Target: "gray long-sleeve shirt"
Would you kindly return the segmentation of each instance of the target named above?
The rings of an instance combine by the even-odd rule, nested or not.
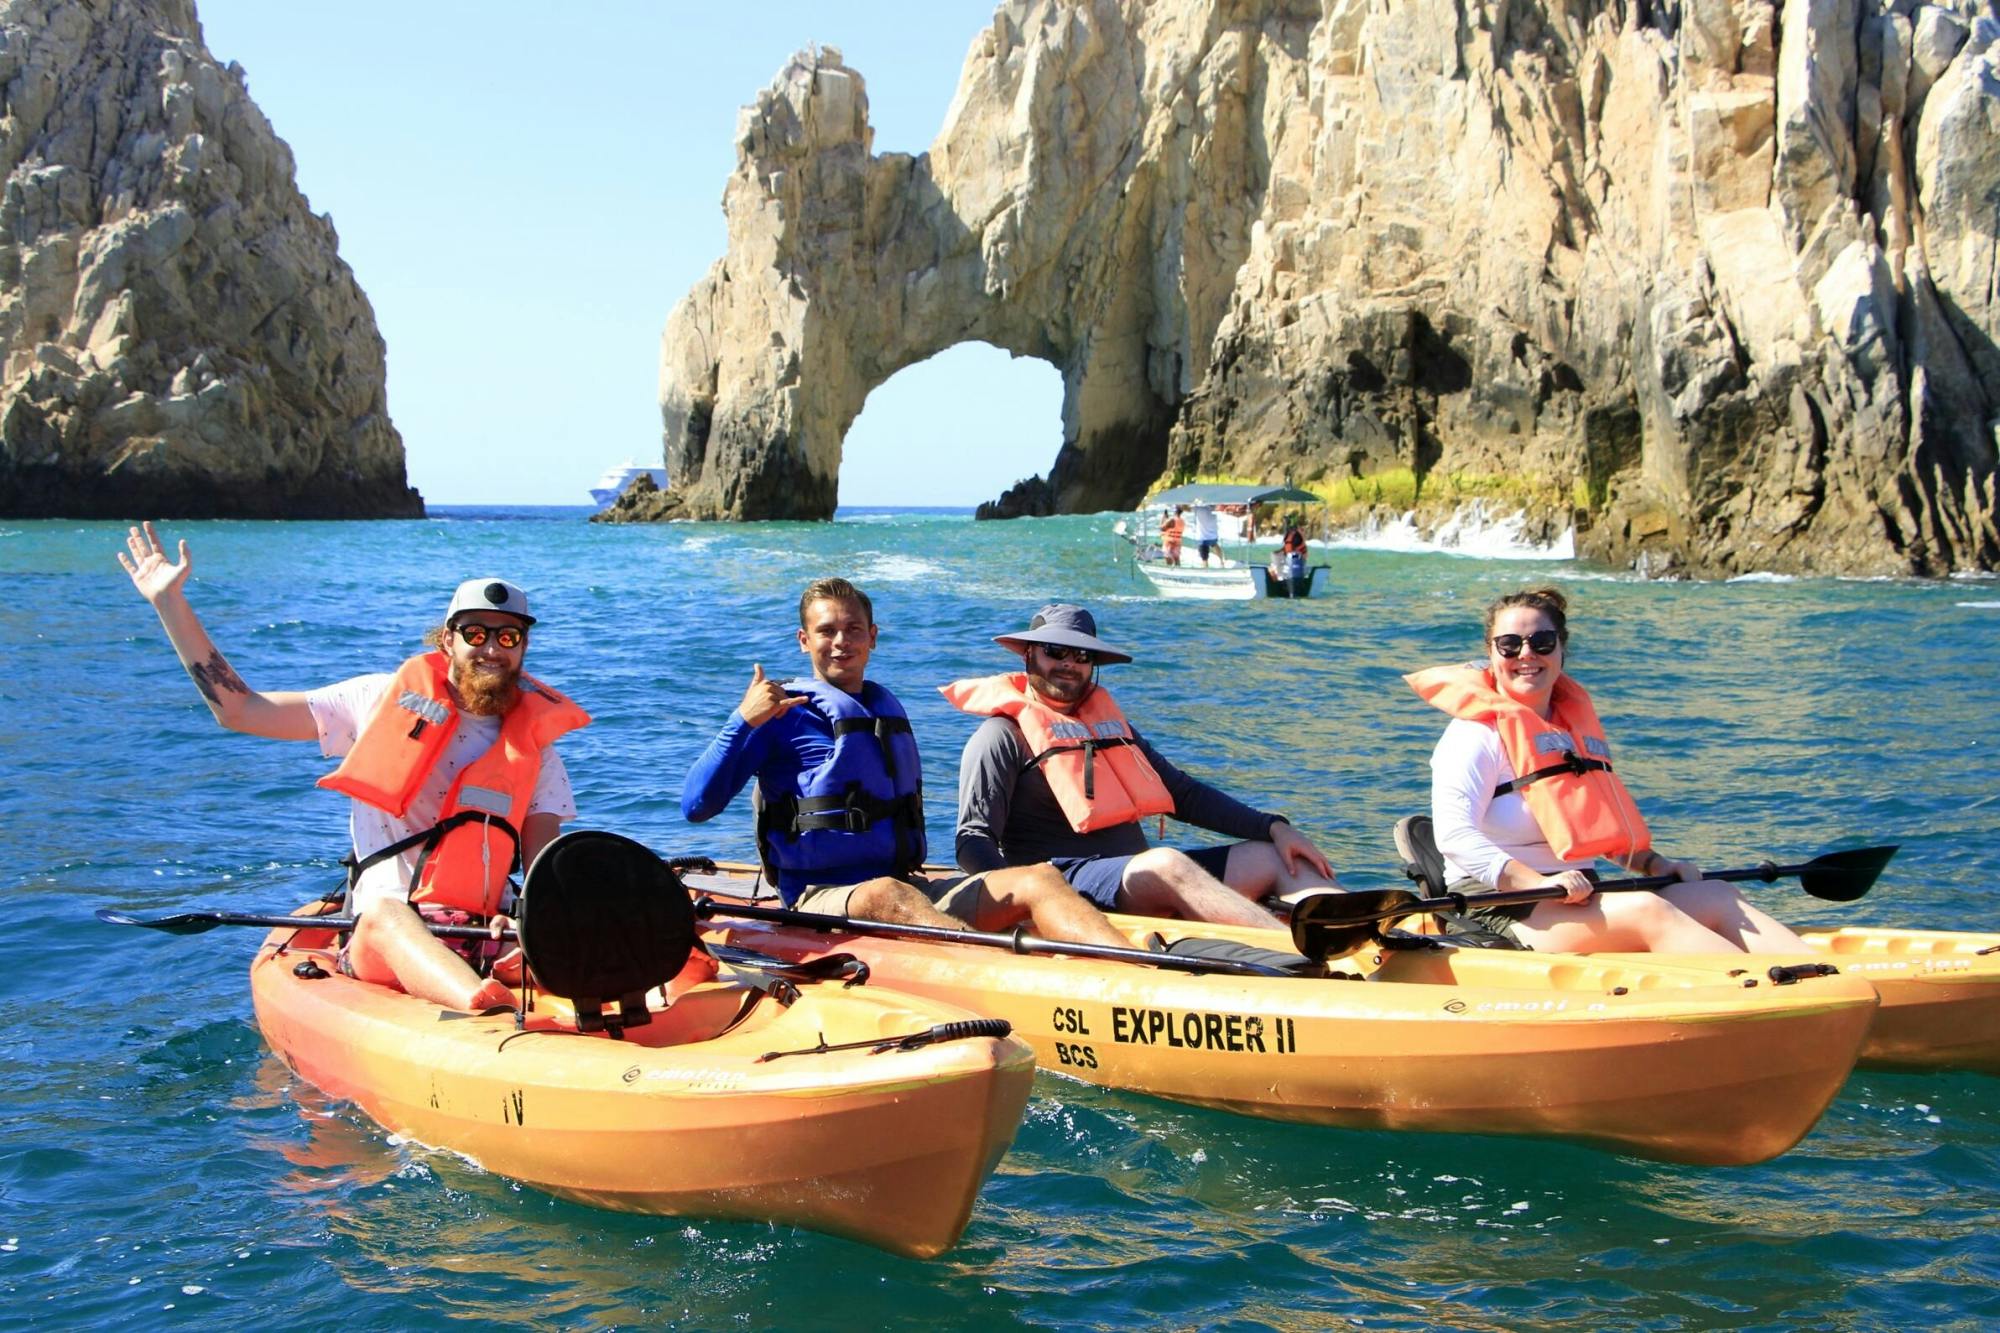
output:
[[[1063,857],[1132,855],[1149,849],[1139,822],[1079,834],[1072,828],[1041,769],[1027,769],[1032,753],[1018,725],[1008,717],[987,717],[965,746],[961,760],[956,854],[960,867],[969,874]],[[1260,812],[1195,779],[1168,762],[1135,729],[1134,740],[1175,801],[1175,818],[1237,840],[1267,840],[1271,824],[1282,816]]]

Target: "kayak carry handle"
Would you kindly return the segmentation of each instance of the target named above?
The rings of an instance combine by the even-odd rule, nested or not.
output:
[[[892,1050],[912,1050],[946,1041],[985,1037],[999,1039],[1007,1038],[1012,1032],[1011,1022],[999,1019],[970,1019],[938,1024],[925,1031],[889,1040],[877,1045],[871,1054]]]

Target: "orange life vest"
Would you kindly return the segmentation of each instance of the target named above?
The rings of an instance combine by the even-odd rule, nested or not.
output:
[[[1034,754],[1029,767],[1040,766],[1071,827],[1081,834],[1137,821],[1147,816],[1176,813],[1174,799],[1134,741],[1133,731],[1107,689],[1095,687],[1072,714],[1059,713],[1028,691],[1025,672],[956,681],[939,689],[957,708],[976,715],[1012,717]]]
[[[411,901],[490,916],[497,910],[520,852],[520,829],[539,777],[541,750],[560,736],[590,722],[587,714],[564,695],[523,674],[518,702],[502,717],[499,735],[492,746],[459,773],[446,793],[437,824],[355,863],[354,872],[415,846],[424,845],[408,896]],[[372,805],[400,819],[438,761],[459,720],[448,683],[448,661],[441,651],[413,656],[400,667],[376,711],[336,770],[316,784]],[[493,858],[489,838],[496,830],[508,835],[506,856]]]
[[[1626,862],[1650,846],[1650,834],[1632,799],[1610,764],[1610,747],[1586,691],[1567,675],[1559,677],[1551,697],[1551,718],[1546,720],[1497,689],[1490,670],[1479,663],[1422,670],[1403,677],[1421,698],[1452,716],[1494,726],[1516,777],[1495,789],[1495,797],[1517,791],[1555,855],[1568,862],[1602,857]]]

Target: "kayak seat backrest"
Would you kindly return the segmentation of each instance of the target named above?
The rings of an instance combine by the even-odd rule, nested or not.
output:
[[[1426,896],[1439,896],[1447,891],[1447,874],[1444,861],[1435,844],[1432,818],[1428,815],[1405,816],[1397,822],[1393,832],[1394,842],[1406,876],[1417,883]]]
[[[539,987],[574,1003],[580,1030],[618,1032],[651,1021],[643,996],[678,975],[698,942],[690,894],[673,868],[641,843],[604,831],[578,830],[553,839],[537,856],[521,889],[518,927],[523,956]],[[617,1003],[617,1012],[606,1014],[604,1005]]]

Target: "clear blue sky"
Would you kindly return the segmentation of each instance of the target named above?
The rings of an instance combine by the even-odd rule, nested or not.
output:
[[[924,151],[941,125],[972,37],[990,21],[994,0],[699,4],[604,0],[565,6],[357,0],[197,0],[208,47],[219,61],[243,64],[252,96],[294,152],[300,189],[338,228],[341,252],[369,297],[389,353],[389,408],[405,442],[410,479],[431,503],[587,503],[586,487],[612,462],[660,463],[657,342],[669,309],[724,251],[721,189],[734,164],[735,118],[796,51],[813,42],[836,46],[867,81],[876,151]],[[973,504],[1050,465],[1060,444],[1060,381],[1054,367],[967,344],[905,371],[873,394],[846,442],[839,495],[843,504]]]

